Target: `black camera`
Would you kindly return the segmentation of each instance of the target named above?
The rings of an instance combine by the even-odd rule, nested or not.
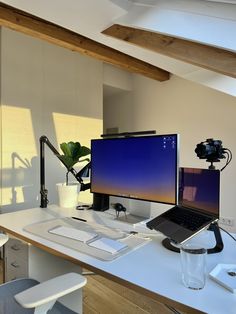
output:
[[[222,141],[218,140],[210,139],[208,139],[204,142],[199,143],[201,144],[197,144],[195,151],[197,155],[200,159],[207,159],[205,160],[212,163],[215,162],[219,162],[221,158],[222,159],[226,157],[224,156],[225,150],[222,145]]]
[[[211,163],[209,167],[207,168],[211,169],[215,169],[215,166],[212,164],[215,162],[219,162],[221,158],[222,159],[226,158],[226,162],[224,166],[219,170],[224,170],[227,165],[231,162],[232,158],[232,152],[227,148],[223,148],[222,141],[220,140],[215,140],[211,138],[205,141],[200,143],[196,145],[195,152],[200,159],[206,159],[206,161]]]

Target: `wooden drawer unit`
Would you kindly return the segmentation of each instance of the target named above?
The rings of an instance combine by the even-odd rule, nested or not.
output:
[[[28,277],[28,245],[25,243],[17,239],[12,238],[11,237],[5,246],[5,281],[8,281],[24,277]]]

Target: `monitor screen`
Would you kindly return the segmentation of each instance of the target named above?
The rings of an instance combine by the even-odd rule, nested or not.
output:
[[[185,207],[196,209],[209,214],[213,214],[219,217],[220,191],[220,171],[218,170],[201,169],[193,168],[180,168],[179,181],[179,204]]]
[[[121,138],[115,138],[92,140],[91,145],[91,192],[143,200],[172,204],[177,204],[178,164],[178,134],[161,135]]]

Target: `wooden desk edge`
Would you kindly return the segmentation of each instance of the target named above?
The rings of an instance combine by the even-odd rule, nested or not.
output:
[[[204,314],[206,313],[178,302],[163,296],[150,291],[142,287],[136,285],[130,282],[116,276],[108,273],[95,267],[71,257],[58,251],[48,247],[38,242],[28,238],[0,225],[0,230],[1,230],[15,237],[33,245],[36,247],[41,249],[51,254],[62,258],[89,270],[110,280],[111,280],[128,288],[153,299],[163,304],[166,304],[174,308],[187,313],[192,314]]]

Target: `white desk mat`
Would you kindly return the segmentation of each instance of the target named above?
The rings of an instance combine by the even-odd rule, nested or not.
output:
[[[111,261],[149,242],[150,240],[149,238],[145,238],[138,235],[134,235],[123,232],[118,229],[109,228],[103,225],[92,223],[86,222],[82,222],[75,220],[71,218],[62,218],[58,219],[53,219],[29,225],[23,228],[24,230],[33,234],[75,250],[81,253],[83,253],[104,261]],[[116,240],[126,245],[126,247],[121,250],[117,252],[113,253],[108,252],[89,245],[91,241],[84,243],[80,241],[56,234],[51,233],[49,231],[61,226],[76,228],[75,229],[97,234],[96,240],[104,237],[111,239]]]

